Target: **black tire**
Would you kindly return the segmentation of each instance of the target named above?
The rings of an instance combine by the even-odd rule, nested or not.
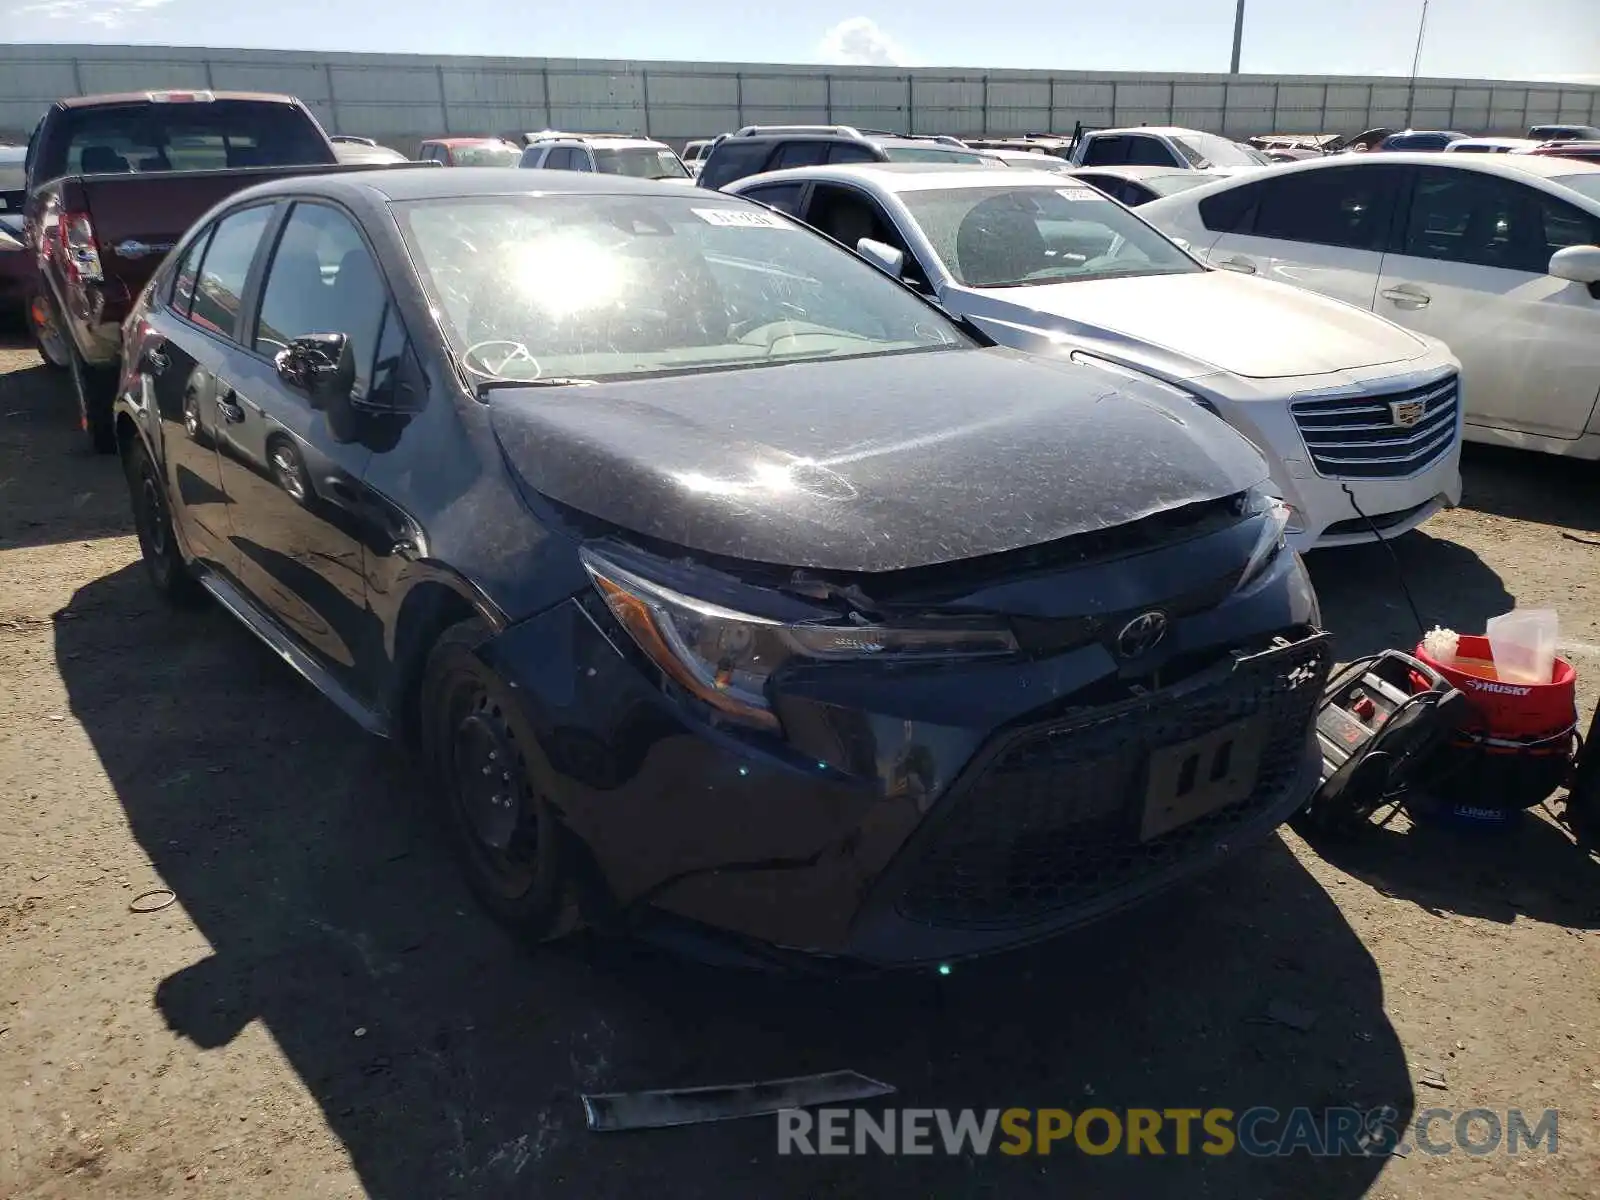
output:
[[[549,767],[519,714],[513,692],[472,650],[487,635],[484,623],[475,619],[454,625],[439,638],[429,654],[418,693],[418,731],[429,792],[473,893],[494,916],[526,938],[543,939],[556,932],[563,908],[566,877],[562,854],[562,834],[547,798]]]
[[[115,454],[118,450],[115,428],[113,406],[118,380],[117,369],[91,366],[83,361],[75,346],[68,344],[70,374],[77,402],[81,427],[93,452],[97,454]]]
[[[124,463],[143,561],[152,584],[165,600],[177,608],[193,608],[202,603],[205,593],[186,565],[173,529],[163,479],[142,442],[136,436],[127,448]]]

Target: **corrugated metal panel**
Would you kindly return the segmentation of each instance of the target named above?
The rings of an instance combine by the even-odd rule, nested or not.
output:
[[[791,107],[796,109],[826,107],[829,83],[819,76],[805,77],[778,77],[763,75],[745,75],[735,85],[742,93],[744,106],[777,109]]]
[[[995,107],[991,104],[988,113],[988,127],[990,132],[1003,133],[1048,132],[1052,122],[1051,109],[1043,107]]]
[[[710,137],[739,128],[741,123],[737,110],[730,108],[692,107],[660,107],[652,105],[650,131],[653,137],[676,140]],[[822,115],[804,117],[804,123],[823,123]],[[791,120],[791,110],[780,110],[785,120]],[[742,123],[755,123],[748,120]]]
[[[1145,109],[1123,107],[1119,105],[1114,115],[1113,123],[1118,126],[1163,125],[1169,124],[1169,111],[1166,107]]]
[[[1329,85],[1326,105],[1331,109],[1337,109],[1346,111],[1359,110],[1364,112],[1369,108],[1371,100],[1371,88],[1364,85]]]
[[[532,132],[547,127],[546,111],[540,106],[451,105],[448,110],[448,121],[433,132],[460,136],[477,135],[496,136],[521,132]],[[349,132],[364,132],[352,128]]]
[[[440,99],[438,73],[433,69],[405,68],[382,72],[336,66],[329,69],[332,81],[332,99],[341,107],[348,102],[370,104],[389,104],[405,106],[428,101],[436,106]]]
[[[1320,112],[1323,104],[1323,88],[1319,86],[1288,85],[1279,87],[1277,99],[1277,108],[1279,112],[1303,110],[1315,110]]]
[[[907,119],[904,109],[839,107],[834,107],[834,122],[864,128],[898,131],[906,129]],[[786,119],[782,121],[772,121],[763,123],[788,123]]]
[[[1406,86],[1374,86],[1372,90],[1371,106],[1375,109],[1398,109],[1403,111],[1407,107],[1410,97],[1410,89]]]
[[[1103,110],[1109,112],[1113,103],[1113,86],[1109,83],[1059,82],[1054,83],[1053,106],[1059,109]]]
[[[736,115],[721,127],[713,127],[706,130],[707,134],[730,131],[744,125],[813,124],[850,123],[836,111],[831,118],[824,108],[787,107],[751,107],[747,104],[742,111],[742,117]]]
[[[56,98],[74,93],[75,85],[71,65],[55,63],[18,63],[5,63],[0,70],[0,100],[20,99],[36,102],[41,110]]]
[[[212,64],[209,78],[212,86],[219,89],[288,93],[308,102],[327,98],[328,93],[328,75],[321,66],[312,64],[271,65],[223,61]]]
[[[79,62],[83,93],[87,94],[169,89],[203,89],[207,87],[205,62],[125,62],[108,59],[81,58]]]
[[[1227,107],[1230,111],[1251,108],[1271,111],[1274,101],[1274,88],[1270,86],[1234,84],[1227,87]]]
[[[993,81],[989,84],[988,103],[992,115],[998,109],[1050,109],[1052,100],[1050,83],[1046,81],[1024,83]]]
[[[551,70],[548,83],[550,99],[553,106],[607,106],[621,104],[637,107],[642,106],[644,100],[642,79],[639,75],[618,73],[594,74]]]
[[[704,107],[709,106],[735,106],[739,101],[741,84],[735,77],[713,78],[661,73],[653,70],[647,73],[649,101],[652,106]]]
[[[902,110],[907,103],[909,89],[905,79],[869,80],[835,77],[832,86],[832,100],[836,109],[847,108],[883,109]]]
[[[551,123],[554,128],[586,132],[634,133],[642,131],[644,124],[641,110],[636,107],[565,106],[554,105],[551,112]]]
[[[1224,104],[1226,89],[1223,84],[1177,84],[1174,90],[1173,104],[1176,108],[1203,111],[1215,110],[1220,111]]]
[[[337,119],[335,132],[350,132],[372,137],[411,135],[425,136],[441,134],[445,128],[444,112],[438,104],[419,104],[400,108],[390,104],[339,103],[336,107]]]
[[[1451,106],[1454,93],[1453,89],[1445,88],[1438,88],[1418,87],[1415,94],[1415,106],[1419,109],[1425,108],[1442,110],[1448,112]]]
[[[545,103],[544,78],[537,70],[516,71],[500,69],[466,69],[450,67],[441,69],[439,73],[446,101],[453,106],[459,104],[504,105],[515,107],[543,107]]]
[[[981,79],[961,80],[933,80],[916,78],[911,86],[912,103],[919,109],[925,105],[931,108],[958,108],[980,112],[984,102],[984,87]]]
[[[915,111],[915,118],[908,132],[924,134],[973,134],[979,132],[977,127],[981,122],[981,110],[966,106],[946,106],[925,108],[919,103]]]

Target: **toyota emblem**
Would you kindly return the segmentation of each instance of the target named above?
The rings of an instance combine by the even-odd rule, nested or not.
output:
[[[1127,660],[1144,655],[1153,649],[1163,640],[1168,628],[1168,618],[1162,611],[1148,611],[1132,619],[1117,634],[1115,645],[1117,655]]]

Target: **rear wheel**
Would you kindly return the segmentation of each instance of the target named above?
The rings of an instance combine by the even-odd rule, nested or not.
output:
[[[51,303],[42,295],[36,295],[30,299],[27,313],[29,333],[45,364],[55,370],[67,370],[70,366],[65,343]]]
[[[203,600],[204,592],[185,564],[172,525],[163,480],[142,442],[135,437],[126,453],[124,463],[143,561],[152,583],[167,601],[178,607],[194,607]]]
[[[113,404],[118,378],[115,368],[94,367],[86,363],[73,345],[66,345],[69,369],[78,406],[80,425],[88,440],[91,449],[98,454],[115,454],[118,448],[115,434]]]
[[[511,690],[472,650],[487,633],[481,621],[469,620],[450,628],[435,645],[426,664],[419,697],[419,730],[428,785],[472,889],[494,916],[528,936],[542,938],[554,932],[563,900],[560,836],[541,777],[546,769],[537,747],[527,745],[525,729],[514,717],[516,701]]]

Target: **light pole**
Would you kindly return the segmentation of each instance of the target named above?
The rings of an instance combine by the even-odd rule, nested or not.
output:
[[[1429,0],[1422,0],[1417,39],[1411,71],[1408,96],[1407,129],[1412,128],[1414,121],[1416,87],[1427,22]]]
[[[1246,0],[1237,0],[1230,73],[1236,75],[1240,72],[1243,26]]]

